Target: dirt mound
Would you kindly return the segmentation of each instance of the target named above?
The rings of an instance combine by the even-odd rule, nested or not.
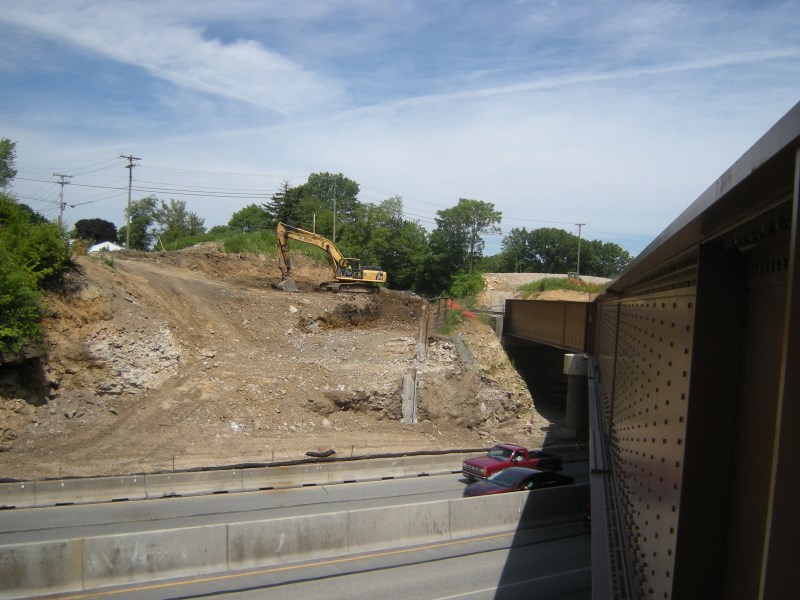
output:
[[[520,293],[520,288],[527,284],[549,278],[567,278],[568,274],[530,273],[484,273],[485,288],[478,298],[478,305],[483,308],[502,311],[506,300],[511,299],[592,302],[599,294],[594,292],[583,292],[572,290],[552,290],[527,294]],[[604,285],[608,283],[611,279],[601,277],[589,276],[582,276],[581,280],[587,283]]]
[[[458,344],[446,338],[417,339],[428,305],[416,296],[384,290],[378,295],[314,292],[312,286],[328,277],[328,271],[298,257],[293,274],[301,293],[282,292],[271,287],[281,279],[276,258],[224,254],[210,244],[179,252],[114,254],[103,258],[81,257],[68,293],[49,297],[46,323],[48,350],[45,358],[2,368],[0,375],[0,477],[23,478],[151,472],[192,467],[299,459],[307,452],[334,449],[341,456],[485,446],[499,438],[535,446],[542,444],[541,426],[548,425],[533,410],[529,392],[509,362],[489,326],[467,322],[462,336],[478,367],[469,366]],[[402,379],[410,368],[418,373],[418,424],[400,424]]]

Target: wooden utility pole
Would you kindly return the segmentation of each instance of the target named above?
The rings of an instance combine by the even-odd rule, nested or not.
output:
[[[132,180],[132,175],[135,161],[141,160],[142,159],[131,155],[126,156],[121,154],[120,158],[128,159],[128,164],[126,167],[129,171],[128,199],[127,203],[126,220],[126,249],[130,249],[130,222],[131,202]]]
[[[585,223],[575,223],[579,230],[578,241],[577,263],[576,274],[579,279],[580,276],[580,264],[581,242],[581,230]]]
[[[73,177],[70,175],[53,173],[53,177],[59,177],[60,179],[59,183],[60,187],[59,206],[58,226],[61,230],[63,227],[64,198],[64,186],[69,184],[70,182],[65,180]]]

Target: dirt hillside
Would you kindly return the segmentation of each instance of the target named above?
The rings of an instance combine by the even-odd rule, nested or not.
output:
[[[484,273],[485,288],[478,298],[478,302],[481,307],[487,309],[500,309],[508,299],[591,302],[597,297],[598,293],[587,293],[571,290],[553,290],[524,294],[519,290],[524,285],[549,278],[567,278],[567,274],[537,273]],[[581,280],[590,284],[607,284],[611,279],[601,277],[589,276],[582,276]]]
[[[207,245],[178,252],[141,254],[128,253],[78,258],[80,269],[71,278],[68,293],[48,297],[46,358],[0,369],[0,478],[26,479],[65,476],[137,473],[208,466],[300,459],[309,451],[334,450],[341,456],[411,451],[483,447],[498,439],[541,447],[548,422],[536,413],[528,389],[509,362],[491,328],[468,320],[461,334],[476,364],[466,363],[454,340],[433,335],[419,345],[420,325],[428,305],[417,296],[384,290],[376,295],[314,292],[313,284],[326,278],[327,272],[299,261],[295,279],[302,292],[288,293],[271,288],[280,278],[274,259],[224,254]],[[414,367],[418,374],[418,424],[401,425],[401,390],[404,374]]]

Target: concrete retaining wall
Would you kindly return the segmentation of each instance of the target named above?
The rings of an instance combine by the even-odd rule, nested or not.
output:
[[[582,518],[589,499],[589,484],[582,484],[532,492],[520,492],[495,496],[460,499],[241,523],[197,527],[0,547],[0,598],[18,598],[38,594],[73,592],[114,585],[264,566],[456,539],[481,534],[523,529]]]
[[[252,491],[262,489],[300,487],[306,485],[322,485],[352,481],[365,481],[391,477],[404,477],[459,472],[464,458],[475,454],[463,455],[418,456],[315,463],[246,469],[233,469],[111,477],[85,478],[6,483],[0,483],[0,508],[23,508],[61,504],[100,502],[231,492]]]

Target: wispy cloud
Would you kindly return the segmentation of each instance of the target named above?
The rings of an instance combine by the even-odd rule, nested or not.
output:
[[[436,212],[467,196],[493,202],[505,215],[504,228],[550,223],[588,222],[587,229],[628,241],[656,235],[800,97],[800,8],[796,1],[700,2],[673,0],[519,0],[431,2],[427,0],[293,0],[212,0],[109,3],[101,0],[0,0],[0,72],[9,81],[0,94],[0,135],[18,140],[19,167],[45,178],[72,165],[90,164],[124,153],[145,157],[139,174],[156,168],[154,179],[187,186],[186,170],[192,170],[191,185],[242,188],[242,176],[223,177],[220,172],[266,174],[258,189],[272,190],[284,177],[299,185],[310,171],[339,171],[361,183],[365,202],[400,194],[409,213],[430,225]],[[238,206],[230,200],[188,198],[209,225],[224,223]],[[121,207],[94,202],[66,217],[99,216],[119,221]],[[99,173],[117,183],[127,172]],[[80,195],[77,176],[68,193]]]
[[[118,4],[83,2],[77,8],[71,4],[34,3],[30,5],[6,6],[1,19],[57,40],[68,43],[104,58],[143,69],[152,75],[182,87],[243,102],[284,114],[302,112],[310,106],[319,106],[338,102],[343,90],[337,82],[315,73],[253,40],[239,39],[228,43],[205,37],[201,27],[161,20],[132,10],[122,15]]]

